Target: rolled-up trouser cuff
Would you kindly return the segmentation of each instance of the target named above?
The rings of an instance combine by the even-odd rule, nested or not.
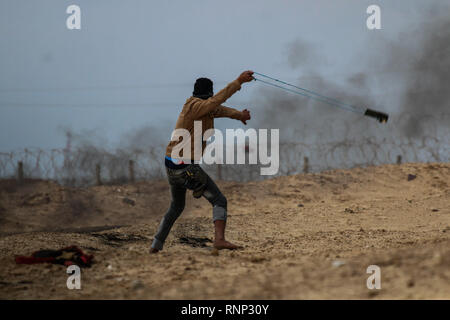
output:
[[[163,248],[163,242],[162,242],[155,237],[152,243],[151,247],[158,250],[162,250]]]
[[[214,206],[213,209],[213,221],[220,220],[222,220],[226,221],[227,219],[227,212],[225,208],[217,206]]]

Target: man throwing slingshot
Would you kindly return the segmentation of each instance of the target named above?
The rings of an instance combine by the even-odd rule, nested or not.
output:
[[[170,141],[166,149],[165,164],[172,197],[170,206],[160,224],[150,249],[150,253],[156,253],[163,249],[164,243],[174,223],[184,210],[186,190],[193,190],[194,197],[198,198],[202,196],[211,203],[215,233],[214,247],[218,249],[237,249],[237,246],[225,240],[225,230],[227,215],[227,200],[214,182],[198,164],[194,148],[194,121],[201,121],[202,127],[202,135],[209,129],[214,128],[214,119],[224,117],[240,120],[245,124],[250,118],[250,113],[246,108],[242,111],[220,105],[240,89],[242,84],[253,80],[253,71],[246,71],[216,94],[213,94],[213,83],[210,79],[204,78],[197,79],[194,86],[193,96],[187,99],[178,118],[175,129],[184,129],[190,132],[191,157],[186,162],[181,153],[179,158],[172,157],[172,153],[179,143],[186,143],[186,141]],[[202,142],[202,155],[207,143]]]

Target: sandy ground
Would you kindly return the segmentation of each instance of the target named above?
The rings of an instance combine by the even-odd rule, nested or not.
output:
[[[213,228],[209,203],[205,199],[195,200],[188,194],[187,208],[172,230],[163,252],[152,256],[147,253],[152,237],[170,200],[166,181],[138,183],[120,186],[104,186],[85,188],[66,188],[49,181],[30,181],[20,186],[8,179],[0,182],[0,299],[295,299],[450,299],[450,163],[392,165],[331,171],[315,174],[305,174],[249,183],[218,182],[229,202],[228,239],[245,247],[238,251],[220,251],[217,256],[212,249]],[[59,265],[15,265],[14,255],[28,255],[39,249],[57,249],[69,245],[77,245],[96,256],[92,268],[81,270],[82,290],[68,290],[66,268]],[[366,285],[368,265],[378,265],[381,269],[381,290],[369,290]]]

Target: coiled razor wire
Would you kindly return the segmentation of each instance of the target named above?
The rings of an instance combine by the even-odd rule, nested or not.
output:
[[[135,181],[160,179],[165,177],[163,160],[164,146],[160,146],[147,150],[128,150],[122,149],[111,151],[92,147],[69,150],[61,149],[44,150],[40,149],[28,149],[23,151],[0,153],[0,178],[17,178],[18,162],[23,162],[24,178],[45,179],[54,180],[64,185],[79,186],[91,185],[96,183],[96,166],[100,164],[102,182],[106,183],[119,184],[129,182],[129,161],[133,160]],[[364,166],[396,163],[401,155],[401,162],[450,162],[450,140],[448,136],[439,138],[430,136],[425,136],[419,139],[405,138],[382,138],[348,139],[320,144],[291,142],[281,142],[279,147],[280,163],[278,175],[286,175],[304,172],[306,157],[308,172],[317,172],[333,169],[341,169]],[[261,180],[272,176],[260,176],[261,165],[203,165],[211,176],[224,180],[239,181]],[[255,149],[248,152],[257,152]]]

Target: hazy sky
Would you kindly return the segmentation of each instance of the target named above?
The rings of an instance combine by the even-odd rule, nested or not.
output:
[[[191,95],[193,83],[197,77],[206,76],[214,80],[216,91],[235,78],[242,70],[251,69],[293,82],[300,76],[298,69],[294,73],[288,62],[287,47],[297,40],[311,44],[325,59],[319,63],[311,60],[312,66],[324,75],[338,79],[346,76],[348,70],[366,69],[364,55],[367,50],[384,52],[375,46],[380,38],[396,38],[403,32],[414,27],[422,14],[424,1],[400,0],[396,1],[376,0],[283,1],[239,0],[171,0],[167,1],[129,0],[125,1],[107,0],[1,0],[0,8],[0,151],[20,150],[26,147],[59,148],[65,146],[64,127],[77,132],[88,132],[101,137],[112,146],[126,134],[147,126],[154,127],[154,135],[168,138],[184,101]],[[258,106],[253,104],[261,85],[252,81],[228,101],[228,105],[251,109],[254,119],[258,120]],[[369,31],[366,26],[366,9],[371,4],[378,4],[382,11],[382,30]],[[68,30],[66,26],[66,8],[73,3],[81,7],[81,30]],[[218,127],[241,126],[238,122],[231,120],[222,120]]]

